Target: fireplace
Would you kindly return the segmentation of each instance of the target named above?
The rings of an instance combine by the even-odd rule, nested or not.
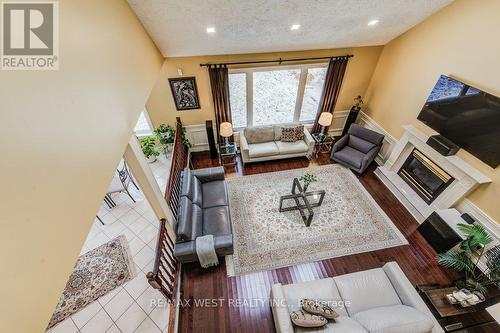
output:
[[[432,202],[453,182],[454,178],[423,154],[417,149],[413,149],[413,150],[397,173],[428,205]]]

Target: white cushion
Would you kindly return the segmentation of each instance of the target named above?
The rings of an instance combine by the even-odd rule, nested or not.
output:
[[[403,332],[408,333],[425,333],[430,332],[434,325],[432,321],[428,316],[416,309],[405,305],[392,305],[394,306],[380,307],[356,313],[352,318],[359,322],[362,325],[371,333],[399,333]]]
[[[246,139],[249,144],[253,144],[274,141],[275,135],[274,128],[271,126],[260,126],[258,127],[248,127],[244,129],[244,135]]]
[[[390,281],[383,270],[380,268],[368,270],[334,277],[338,289],[343,300],[350,302],[350,306],[347,307],[347,311],[351,317],[355,314],[362,311],[377,307],[396,305],[402,304]]]
[[[250,144],[248,145],[249,149],[249,156],[252,158],[262,157],[274,155],[278,155],[279,154],[279,150],[275,142],[271,140],[271,142],[260,143]]]
[[[300,310],[300,299],[315,299],[329,302],[329,305],[340,315],[347,315],[346,311],[339,293],[332,278],[321,279],[307,282],[283,285],[283,290],[286,300],[289,312]]]
[[[281,155],[289,154],[293,154],[306,152],[308,151],[308,147],[304,141],[302,140],[298,140],[300,141],[291,142],[287,142],[277,141],[276,144],[278,148]]]
[[[303,332],[332,333],[368,333],[368,331],[363,328],[363,326],[354,320],[346,316],[341,316],[335,319],[336,323],[330,322],[323,327],[314,329],[297,327],[294,330],[294,332],[299,333]]]

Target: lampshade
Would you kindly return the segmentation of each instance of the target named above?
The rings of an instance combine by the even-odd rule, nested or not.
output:
[[[224,122],[220,124],[220,126],[219,135],[223,137],[229,137],[233,135],[233,133],[232,124],[228,122]]]
[[[322,112],[318,121],[318,124],[322,126],[330,126],[331,122],[332,122],[333,115],[330,113],[326,112]]]

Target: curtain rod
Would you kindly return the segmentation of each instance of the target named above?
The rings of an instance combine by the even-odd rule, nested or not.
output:
[[[214,64],[204,63],[206,64],[200,64],[201,67],[205,66],[206,67],[222,65],[226,66],[229,65],[240,65],[249,64],[272,63],[278,63],[280,64],[284,62],[308,61],[313,60],[339,59],[347,59],[355,56],[353,55],[345,55],[343,56],[320,57],[301,58],[295,59],[284,59],[280,58],[276,60],[249,61],[239,62],[220,63]]]

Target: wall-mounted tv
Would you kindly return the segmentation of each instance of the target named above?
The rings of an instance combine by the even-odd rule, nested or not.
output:
[[[497,167],[500,163],[500,98],[468,85],[452,78],[442,75],[437,82],[420,113],[418,119],[457,145],[475,156],[493,168]]]

